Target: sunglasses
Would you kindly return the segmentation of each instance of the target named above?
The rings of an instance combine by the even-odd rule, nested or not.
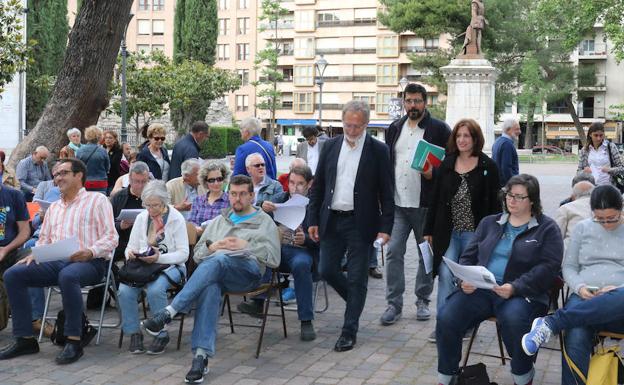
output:
[[[222,177],[218,177],[216,178],[207,178],[203,179],[208,183],[211,184],[216,182],[220,182],[219,183],[224,181],[224,178]]]
[[[265,163],[260,163],[256,164],[251,165],[256,168],[265,167]]]
[[[167,139],[164,137],[153,137],[151,138],[157,141],[164,141]]]

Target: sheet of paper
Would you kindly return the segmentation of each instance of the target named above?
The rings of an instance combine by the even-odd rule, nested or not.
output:
[[[432,271],[433,267],[433,252],[431,247],[428,241],[424,241],[418,245],[422,255],[426,274],[428,274]]]
[[[445,257],[443,259],[455,277],[456,277],[478,288],[485,289],[491,289],[497,285],[494,275],[483,266],[469,266],[461,265]]]
[[[298,206],[302,206],[306,207],[310,200],[306,197],[302,195],[298,194],[293,194],[289,200],[283,203],[275,203],[276,208],[277,207],[287,207]]]
[[[274,205],[278,208],[273,213],[274,220],[295,231],[299,225],[303,222],[306,212],[306,207],[309,202],[308,198],[299,194],[295,194],[287,201],[283,203],[277,203]]]
[[[67,260],[73,254],[79,250],[79,244],[76,236],[59,241],[55,243],[46,245],[33,247],[31,250],[34,260],[40,263],[61,260]]]
[[[48,208],[53,202],[42,200],[35,198],[33,201],[38,203],[40,207],[43,211],[47,210]]]
[[[145,211],[145,209],[122,209],[117,219],[121,221],[134,222],[136,218],[141,212]]]

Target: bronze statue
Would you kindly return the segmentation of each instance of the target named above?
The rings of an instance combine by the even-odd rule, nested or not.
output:
[[[482,0],[471,0],[471,21],[464,34],[465,35],[464,42],[460,56],[475,56],[482,57],[481,41],[482,31],[488,23],[484,16],[485,12],[485,8]]]

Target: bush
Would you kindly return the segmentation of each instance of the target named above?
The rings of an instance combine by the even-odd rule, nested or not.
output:
[[[200,154],[202,158],[223,158],[227,155],[234,154],[237,147],[243,142],[240,136],[240,132],[238,127],[226,127],[210,126],[210,138],[204,142]]]

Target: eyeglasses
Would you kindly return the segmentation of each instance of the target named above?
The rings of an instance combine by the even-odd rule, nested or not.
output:
[[[366,125],[368,124],[363,124],[359,125],[355,124],[344,124],[343,122],[343,128],[348,129],[357,129],[368,126]]]
[[[143,208],[144,207],[147,209],[153,209],[162,208],[163,206],[163,204],[159,203],[157,204],[143,204]]]
[[[256,168],[265,167],[265,163],[259,163],[255,164],[252,164],[251,166]]]
[[[406,104],[412,104],[414,105],[423,103],[425,101],[422,99],[405,99],[404,102]]]
[[[228,195],[233,198],[238,198],[238,197],[242,198],[246,196],[251,194],[251,193],[247,191],[243,191],[239,192],[230,191],[229,193],[228,191]]]
[[[522,195],[509,193],[509,192],[505,194],[506,198],[519,202],[523,201],[529,198],[528,194],[524,196]]]
[[[73,173],[73,171],[69,170],[62,170],[57,172],[51,175],[54,177],[52,178],[63,177],[71,173]]]
[[[615,217],[607,218],[592,217],[592,221],[599,224],[611,224],[619,222],[621,218],[621,214],[620,214]]]
[[[164,141],[167,139],[164,137],[153,137],[151,138],[157,141]]]
[[[224,181],[224,178],[222,177],[218,177],[216,178],[207,178],[203,179],[208,183],[211,184],[216,182],[220,182],[219,183]]]

